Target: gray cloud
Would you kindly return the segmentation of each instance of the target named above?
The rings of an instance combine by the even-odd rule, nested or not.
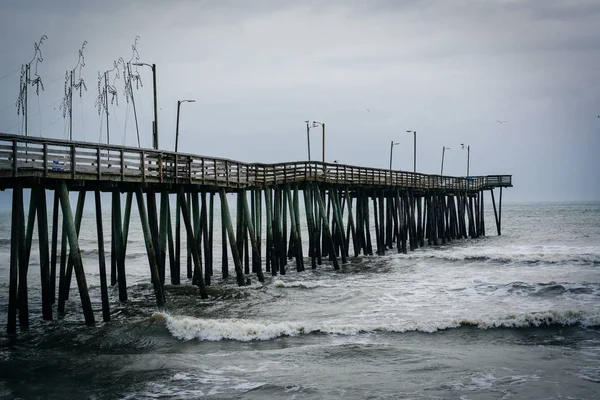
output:
[[[82,40],[88,41],[84,74],[89,90],[74,106],[76,139],[92,141],[106,140],[102,133],[103,123],[94,108],[97,72],[107,70],[118,57],[129,58],[134,37],[140,35],[139,51],[143,61],[157,63],[159,92],[161,148],[173,148],[176,100],[194,97],[197,101],[182,108],[180,147],[190,152],[253,161],[287,161],[307,158],[304,120],[313,119],[327,122],[327,160],[386,168],[390,139],[402,142],[394,151],[394,167],[412,170],[412,138],[404,130],[418,130],[418,168],[426,173],[438,173],[442,146],[452,147],[446,156],[444,172],[457,175],[465,173],[466,151],[460,149],[460,143],[471,144],[471,171],[475,174],[512,173],[517,186],[507,193],[507,200],[600,199],[600,181],[595,178],[600,166],[594,150],[600,147],[600,83],[597,72],[600,56],[599,28],[600,4],[595,1],[384,1],[233,1],[17,2],[0,6],[2,36],[12,38],[1,47],[0,78],[0,131],[19,132],[15,104],[18,87],[18,72],[12,72],[32,57],[33,43],[44,33],[48,34],[41,71],[48,89],[30,102],[30,133],[51,137],[65,137],[65,126],[58,106],[62,98],[64,72],[75,64]],[[119,107],[111,110],[111,142],[136,145],[131,109],[121,96]],[[145,86],[136,93],[144,146],[150,146],[150,132],[152,83],[149,69],[139,68]],[[314,132],[312,154],[320,154],[320,136]]]

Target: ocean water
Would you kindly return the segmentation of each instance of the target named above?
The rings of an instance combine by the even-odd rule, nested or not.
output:
[[[263,285],[253,278],[250,286],[239,288],[232,279],[223,282],[216,273],[210,298],[202,301],[186,279],[180,287],[166,287],[167,306],[163,313],[156,309],[139,222],[133,219],[126,263],[129,301],[119,304],[117,287],[110,288],[112,321],[85,327],[76,287],[72,287],[65,318],[42,322],[39,283],[39,257],[34,240],[29,277],[31,328],[15,337],[0,337],[0,398],[43,399],[195,399],[391,399],[402,398],[427,399],[600,399],[600,203],[546,204],[503,205],[503,236],[496,236],[491,205],[486,208],[487,235],[483,238],[452,241],[447,245],[423,248],[405,255],[389,251],[386,256],[359,256],[335,272],[328,262],[314,270],[297,273],[292,260],[285,276],[268,277]],[[97,320],[101,321],[96,235],[92,210],[85,215],[80,238],[86,272]],[[4,330],[7,312],[10,211],[0,215],[0,323]],[[215,232],[215,271],[220,271],[219,232]],[[108,218],[106,214],[105,233],[109,250]]]

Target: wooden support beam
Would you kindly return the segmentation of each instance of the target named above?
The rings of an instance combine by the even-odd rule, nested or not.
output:
[[[98,245],[99,268],[101,288],[101,296],[103,319],[104,323],[110,321],[110,307],[108,293],[105,258],[104,245],[103,225],[102,220],[101,198],[100,191],[96,189],[94,193],[95,195],[96,218]]]
[[[221,225],[222,231],[221,235],[222,251],[222,275],[223,279],[227,279],[229,275],[228,266],[227,231],[226,221],[227,219],[225,215],[226,211],[223,207],[223,204],[221,204]]]
[[[73,266],[79,291],[86,324],[94,324],[95,320],[90,300],[80,251],[78,243],[78,236],[76,224],[74,220],[69,199],[67,187],[65,181],[61,181],[59,185],[59,193],[62,212],[65,217],[66,226],[63,227],[66,231],[70,249],[70,257],[73,261]],[[85,199],[85,195],[81,196],[82,191],[79,198]],[[68,286],[64,289],[68,290]],[[82,221],[80,217],[79,222]]]
[[[50,263],[50,284],[51,300],[54,305],[56,298],[56,278],[57,256],[58,229],[59,203],[59,198],[56,190],[54,190],[53,195],[52,232],[51,252]]]
[[[156,256],[156,252],[154,247],[148,215],[141,187],[137,187],[135,191],[141,225],[147,253],[151,277],[151,281],[153,285],[157,306],[161,311],[164,307],[164,294],[162,284],[161,286]]]
[[[37,198],[35,195],[35,191],[31,190],[30,195],[29,212],[25,231],[21,230],[20,241],[21,239],[19,263],[18,297],[19,323],[22,330],[26,330],[29,326],[28,292],[27,281],[28,270],[33,232],[37,207]],[[24,217],[23,203],[21,203],[21,215]],[[24,220],[22,222],[24,226]]]
[[[16,334],[16,325],[17,307],[18,299],[17,295],[18,291],[18,266],[21,240],[20,239],[21,233],[25,228],[22,223],[23,219],[22,213],[23,189],[18,182],[12,190],[12,204],[11,227],[11,250],[10,259],[8,313],[7,326],[7,334]]]
[[[204,264],[205,270],[204,277],[205,283],[207,286],[211,284],[212,266],[212,248],[209,242],[209,233],[208,222],[207,209],[208,207],[206,195],[206,191],[201,191],[201,209],[200,222],[203,239],[204,259]]]
[[[317,189],[315,192],[315,196],[320,210],[321,219],[323,220],[323,226],[326,238],[329,243],[329,247],[333,250],[333,240],[327,221],[327,215],[325,207],[323,200],[321,196],[320,190]],[[335,252],[331,251],[332,260],[335,271],[340,269],[337,258],[335,255]]]
[[[75,259],[74,249],[70,248],[66,260],[66,267],[63,271],[61,266],[61,275],[59,278],[59,288],[58,311],[59,314],[64,314],[65,310],[65,304],[68,299],[69,295],[71,278]],[[83,191],[79,191],[74,223],[75,229],[75,234],[78,238],[79,235],[85,202],[86,192],[82,190]],[[73,221],[68,221],[64,213],[64,207],[61,200],[61,209],[63,212],[63,236],[65,240],[65,247],[71,243],[68,238],[67,225]],[[67,202],[69,200],[67,190]],[[60,192],[58,196],[62,196]],[[71,209],[69,201],[69,209]]]
[[[181,212],[179,202],[179,197],[177,194],[176,199],[176,210],[175,233],[175,266],[173,271],[171,277],[172,284],[180,284],[181,264]]]
[[[115,251],[114,254],[117,266],[117,276],[119,296],[119,300],[122,302],[126,302],[128,298],[125,267],[125,260],[123,256],[123,239],[122,222],[121,197],[119,191],[112,191],[112,223],[113,227],[112,230],[114,234],[113,238]]]
[[[244,218],[245,224],[250,240],[252,248],[253,255],[253,259],[258,256],[259,249],[255,232],[254,222],[252,218]],[[247,199],[245,193],[242,196],[242,205],[246,216],[250,215],[250,211],[248,206]],[[260,264],[258,264],[256,271],[257,276],[260,282],[264,282],[264,276]]]
[[[169,221],[169,194],[165,191],[161,191],[160,196],[159,230],[159,266],[160,264],[159,275],[161,280],[161,284],[164,285],[166,280],[166,265],[167,245],[167,241]]]
[[[52,320],[52,291],[51,287],[49,243],[47,210],[45,189],[40,185],[32,189],[32,193],[35,193],[37,209],[38,235],[40,262],[41,289],[42,295],[42,316],[44,320]]]
[[[236,244],[236,240],[231,221],[231,217],[225,191],[222,187],[219,192],[221,203],[221,207],[224,211],[225,223],[226,229],[230,244],[232,255],[234,262],[236,274],[236,279],[239,286],[245,286],[244,274],[243,274],[241,261]]]
[[[265,200],[266,222],[266,237],[266,266],[265,268],[267,272],[272,272],[273,277],[277,274],[277,270],[274,267],[274,247],[273,224],[273,206],[271,198],[272,196],[271,192],[271,188],[267,187],[264,191]]]

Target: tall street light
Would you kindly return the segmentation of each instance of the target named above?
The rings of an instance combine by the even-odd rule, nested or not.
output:
[[[306,131],[307,139],[308,157],[308,161],[312,160],[311,159],[310,152],[310,135],[309,137],[310,129],[310,121],[306,120],[308,121],[305,121],[306,125],[307,133]]]
[[[462,143],[461,142],[462,149],[465,149],[465,145],[467,149],[467,175],[466,173],[467,178],[469,177],[469,173],[470,155],[470,145],[466,145]]]
[[[178,100],[177,105],[177,114],[176,131],[175,150],[175,152],[178,152],[178,144],[179,130],[180,110],[181,103],[188,102],[192,103],[196,101],[194,100]]]
[[[394,146],[400,144],[397,142],[391,141],[390,150],[390,161],[389,166],[390,172],[392,171],[392,167],[393,153],[393,148]]]
[[[154,110],[153,133],[153,148],[158,151],[158,137],[157,104],[157,97],[156,74],[156,64],[138,63],[133,63],[133,65],[140,66],[147,66],[152,69],[153,77],[153,82],[154,104]]]
[[[414,166],[414,173],[416,173],[416,145],[417,147],[416,140],[416,134],[417,132],[412,130],[408,130],[405,132],[409,133],[413,133],[414,137],[414,150],[413,154]]]
[[[444,161],[444,159],[445,151],[451,149],[448,147],[443,146],[442,156],[441,163],[441,170],[440,175],[443,175]]]
[[[313,121],[313,127],[316,127],[320,125],[322,126],[322,162],[325,163],[325,123],[320,122],[316,121]]]

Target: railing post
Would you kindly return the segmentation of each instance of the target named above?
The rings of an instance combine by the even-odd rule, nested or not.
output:
[[[100,147],[97,147],[96,152],[97,171],[97,179],[100,180],[101,178],[101,151]]]
[[[163,175],[164,171],[163,168],[163,164],[162,153],[159,153],[158,156],[158,162],[157,160],[158,165],[159,181],[161,184],[163,181]]]
[[[205,182],[205,169],[204,158],[201,158],[201,178],[203,185]]]
[[[174,157],[174,161],[175,175],[174,181],[177,185],[178,181],[179,170],[178,165],[178,153],[175,153]]]
[[[229,185],[229,171],[228,162],[226,159],[224,162],[225,168],[225,172],[226,184]]]
[[[18,175],[17,168],[18,170],[17,157],[17,140],[13,140],[12,143],[12,148],[13,156],[12,154],[13,159],[12,174],[13,177],[17,177]]]
[[[71,177],[74,181],[75,178],[76,172],[76,166],[75,153],[76,155],[75,145],[72,144],[70,147],[71,147]]]
[[[124,167],[125,169],[124,160],[124,152],[122,148],[120,151],[120,165],[121,181],[124,181]]]
[[[47,152],[48,148],[47,143],[44,143],[43,146],[43,170],[44,168],[43,176],[46,177],[47,177],[48,173],[48,161]]]
[[[142,182],[145,183],[146,181],[146,174],[145,157],[145,153],[143,150],[140,155],[141,157],[141,162],[142,178]]]

